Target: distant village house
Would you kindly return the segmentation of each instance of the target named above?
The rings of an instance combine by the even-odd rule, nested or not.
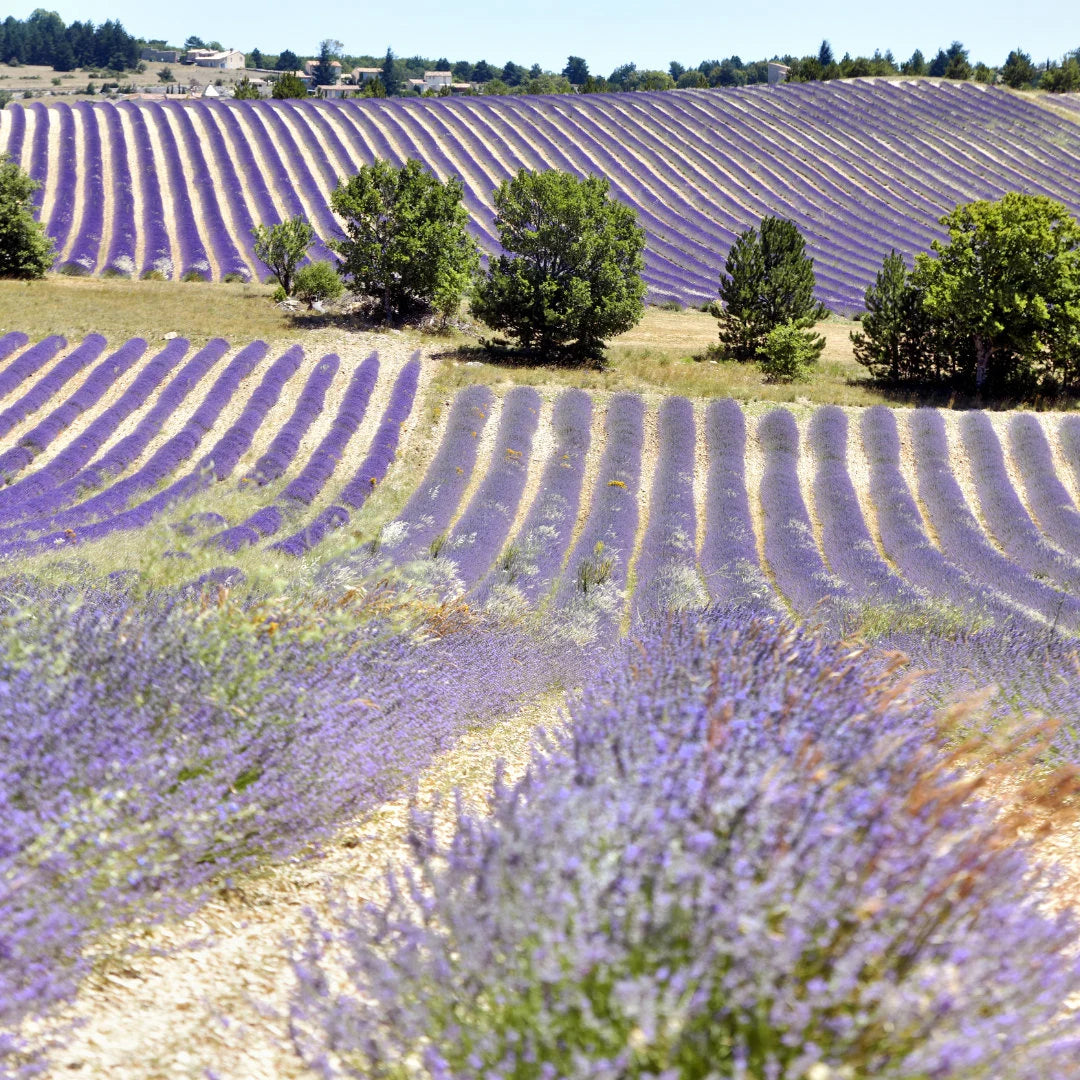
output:
[[[238,50],[225,50],[221,51],[206,49],[191,49],[185,54],[184,62],[205,68],[226,69],[231,70],[245,68],[245,54]]]

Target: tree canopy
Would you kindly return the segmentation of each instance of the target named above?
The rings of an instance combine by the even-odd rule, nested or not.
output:
[[[950,233],[948,242],[934,241],[932,254],[918,254],[910,274],[894,252],[867,293],[867,309],[861,333],[855,335],[856,357],[881,379],[927,388],[1018,397],[1080,391],[1080,225],[1063,205],[1045,196],[1011,193],[996,201],[978,201],[958,207],[940,220]]]
[[[807,342],[818,342],[817,355],[821,350],[824,341],[808,331],[811,326],[828,312],[814,297],[815,281],[812,258],[805,253],[805,242],[794,223],[778,217],[768,216],[762,219],[759,229],[748,229],[739,235],[730,250],[720,280],[719,296],[723,307],[719,314],[719,335],[722,349],[728,357],[741,361],[752,361],[760,354],[770,331],[790,322],[805,333]]]
[[[575,362],[595,362],[601,359],[604,339],[632,328],[643,316],[645,287],[641,279],[645,234],[637,223],[635,211],[610,197],[608,180],[591,176],[584,179],[553,170],[536,173],[523,169],[512,179],[503,182],[494,197],[500,242],[506,253],[492,259],[475,292],[472,312],[493,329],[509,331],[525,349],[534,350],[545,359],[567,358]]]
[[[273,85],[271,96],[276,99],[306,98],[308,94],[307,89],[302,80],[297,75],[290,71],[286,71],[276,79]]]
[[[252,229],[255,256],[263,262],[275,277],[287,296],[292,294],[294,277],[298,266],[305,257],[314,237],[314,230],[302,217],[296,216],[284,222],[272,225],[257,225]]]
[[[378,301],[385,322],[431,308],[448,315],[458,308],[479,263],[475,243],[467,231],[468,215],[462,203],[463,186],[455,177],[442,183],[412,158],[399,168],[381,159],[363,167],[355,175],[340,183],[331,194],[332,209],[343,219],[346,238],[329,244],[342,258],[340,272],[356,292]]]
[[[0,277],[30,279],[43,277],[52,265],[54,254],[54,244],[42,225],[33,219],[32,194],[40,185],[29,177],[7,154],[0,154]]]

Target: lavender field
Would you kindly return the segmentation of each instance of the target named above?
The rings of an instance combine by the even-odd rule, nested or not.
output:
[[[1047,836],[1067,837],[1080,759],[1075,643],[1080,629],[1080,425],[1071,414],[789,405],[503,383],[449,388],[439,361],[400,338],[314,332],[299,343],[0,336],[0,1077],[63,1075],[388,1076],[463,1077],[755,1076],[1070,1077],[1079,1051],[1071,847],[1046,849]],[[327,908],[324,885],[347,892]]]
[[[257,278],[265,272],[253,255],[251,228],[302,213],[316,229],[315,259],[329,256],[324,243],[340,234],[328,198],[337,181],[378,157],[400,164],[415,156],[441,178],[460,177],[474,233],[485,252],[497,252],[491,192],[521,167],[606,176],[616,197],[635,207],[648,237],[645,276],[652,298],[699,304],[714,298],[719,271],[734,236],[769,213],[795,221],[815,259],[820,300],[837,312],[859,311],[864,290],[892,248],[911,257],[941,235],[938,219],[957,204],[1019,190],[1049,195],[1080,213],[1080,125],[1029,97],[967,81],[862,79],[774,87],[607,95],[420,100],[310,101],[30,104],[0,111],[0,146],[44,185],[37,195],[40,217],[57,243],[57,269],[70,273],[220,280]]]

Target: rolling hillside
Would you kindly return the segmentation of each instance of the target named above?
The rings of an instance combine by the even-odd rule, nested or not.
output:
[[[327,198],[337,179],[378,156],[398,162],[417,156],[441,177],[460,176],[476,236],[487,252],[497,250],[491,190],[520,166],[607,175],[617,196],[636,207],[648,235],[646,278],[653,298],[699,303],[715,295],[717,275],[733,236],[768,212],[796,220],[816,260],[820,296],[834,311],[859,311],[863,291],[892,247],[912,255],[941,234],[936,219],[957,203],[1018,190],[1049,194],[1080,213],[1080,124],[1030,98],[973,83],[863,79],[830,83],[620,95],[327,102],[311,101],[28,104],[0,112],[0,149],[12,153],[41,183],[39,214],[58,244],[57,268],[73,273],[245,279],[262,272],[252,252],[251,227],[299,213],[310,219],[322,241],[339,232]],[[313,254],[328,255],[321,241]]]

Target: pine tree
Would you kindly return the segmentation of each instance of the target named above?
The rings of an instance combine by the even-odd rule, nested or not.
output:
[[[792,323],[805,332],[808,341],[818,342],[817,355],[825,342],[808,329],[827,314],[827,309],[814,298],[815,281],[812,258],[805,253],[805,242],[794,223],[777,217],[764,217],[758,230],[750,229],[741,234],[731,248],[720,281],[719,293],[723,306],[719,316],[719,337],[725,353],[732,358],[743,362],[754,360],[761,350],[770,331],[786,323]]]

